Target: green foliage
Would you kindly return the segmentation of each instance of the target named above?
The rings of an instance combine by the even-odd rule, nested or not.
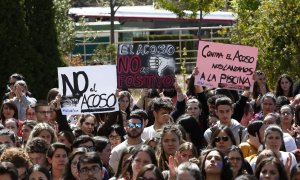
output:
[[[290,1],[282,0],[261,0],[260,5],[256,8],[250,3],[251,7],[246,7],[244,3],[240,7],[239,0],[234,1],[234,9],[238,16],[238,22],[232,31],[232,42],[257,47],[259,50],[259,59],[257,68],[266,72],[270,84],[275,85],[276,80],[281,74],[286,73],[292,76],[295,80],[299,78],[300,58],[300,43],[299,39],[300,35],[300,4],[298,0],[288,0]]]
[[[32,83],[33,87],[32,91],[37,98],[45,98],[49,89],[53,88],[58,86],[57,75],[57,68],[65,65],[62,60],[58,48],[57,34],[56,32],[54,20],[54,5],[52,0],[25,0],[26,18],[25,18],[29,33],[29,42],[33,47],[41,56],[42,60],[35,60],[32,65],[34,67],[35,73],[33,76],[28,78],[28,82]],[[25,76],[31,75],[30,73],[26,73]]]
[[[58,47],[61,54],[66,55],[67,55],[73,50],[75,42],[73,37],[75,32],[74,28],[75,26],[74,22],[71,17],[68,16],[68,11],[71,6],[70,4],[70,0],[54,0],[55,22],[55,26],[58,37]]]
[[[116,60],[117,51],[115,45],[111,44],[110,45],[106,45],[100,44],[102,45],[98,45],[96,49],[94,51],[94,55],[92,56],[92,60],[97,60],[102,64],[109,64],[111,61],[111,55],[113,59]]]
[[[29,42],[28,30],[24,21],[25,12],[23,11],[23,7],[19,0],[1,0],[0,3],[0,9],[1,7],[0,16],[0,55],[1,64],[0,69],[0,82],[2,86],[1,95],[6,91],[5,86],[7,82],[10,75],[14,73],[19,73],[24,75],[28,84],[30,92],[35,89],[34,84],[35,76],[40,75],[36,72],[39,67],[40,63],[35,63],[36,61],[40,62],[42,60],[40,55],[34,50]]]
[[[169,10],[177,14],[179,18],[180,17],[189,17],[196,18],[197,16],[197,12],[201,10],[205,12],[208,12],[218,10],[224,8],[226,4],[224,0],[157,0],[157,4],[156,5],[157,7],[161,7],[165,9]],[[192,13],[190,15],[186,12],[189,11]]]

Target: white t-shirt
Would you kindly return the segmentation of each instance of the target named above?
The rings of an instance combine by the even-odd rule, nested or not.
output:
[[[136,145],[132,145],[128,144],[128,141],[126,140],[124,141],[112,149],[109,161],[109,164],[112,168],[114,172],[117,172],[118,166],[121,156],[122,152],[128,147],[133,147],[137,150],[141,148],[141,147],[144,143],[143,139],[141,143]]]
[[[154,129],[154,125],[144,128],[143,132],[141,136],[142,139],[145,140],[150,139],[154,137],[155,137],[159,138],[160,136],[160,134]]]
[[[283,137],[285,146],[286,152],[291,152],[297,149],[297,148],[294,138],[288,133],[283,132]]]

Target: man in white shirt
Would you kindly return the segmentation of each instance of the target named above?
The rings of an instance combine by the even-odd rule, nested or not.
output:
[[[135,149],[139,149],[143,144],[144,142],[141,137],[141,135],[144,129],[144,123],[142,117],[133,111],[131,114],[127,123],[127,125],[125,128],[127,135],[127,139],[120,144],[113,148],[111,154],[109,162],[109,164],[112,168],[114,172],[117,172],[118,165],[120,160],[120,157],[123,151],[128,147],[134,147]]]

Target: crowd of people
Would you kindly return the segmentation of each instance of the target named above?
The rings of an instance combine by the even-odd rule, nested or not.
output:
[[[24,77],[17,73],[10,76],[8,82],[8,90],[3,99],[0,111],[1,115],[0,132],[0,179],[15,180],[109,180],[208,180],[235,179],[242,180],[269,179],[292,180],[300,179],[300,122],[300,80],[294,83],[291,77],[286,74],[280,76],[273,90],[268,86],[265,73],[256,71],[253,92],[202,87],[194,84],[197,67],[186,81],[188,91],[184,92],[179,82],[175,82],[173,89],[141,89],[138,99],[134,99],[130,90],[117,90],[116,95],[119,105],[119,111],[107,113],[91,113],[66,116],[61,113],[60,106],[62,98],[57,88],[50,89],[44,100],[36,100],[29,90]]]

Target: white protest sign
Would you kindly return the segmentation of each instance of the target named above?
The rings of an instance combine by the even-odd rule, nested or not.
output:
[[[197,65],[199,73],[195,78],[195,85],[199,85],[203,86],[224,88],[226,89],[245,90],[252,91],[254,82],[253,77],[254,72],[255,74],[257,60],[258,48],[246,46],[226,44],[210,42],[203,41],[199,41],[199,44],[197,60]]]
[[[67,115],[77,114],[92,113],[100,113],[117,111],[119,110],[118,101],[115,95],[115,92],[117,88],[117,84],[116,65],[102,65],[100,66],[91,66],[69,67],[62,67],[58,68],[59,89],[62,96],[61,108],[62,114]]]

